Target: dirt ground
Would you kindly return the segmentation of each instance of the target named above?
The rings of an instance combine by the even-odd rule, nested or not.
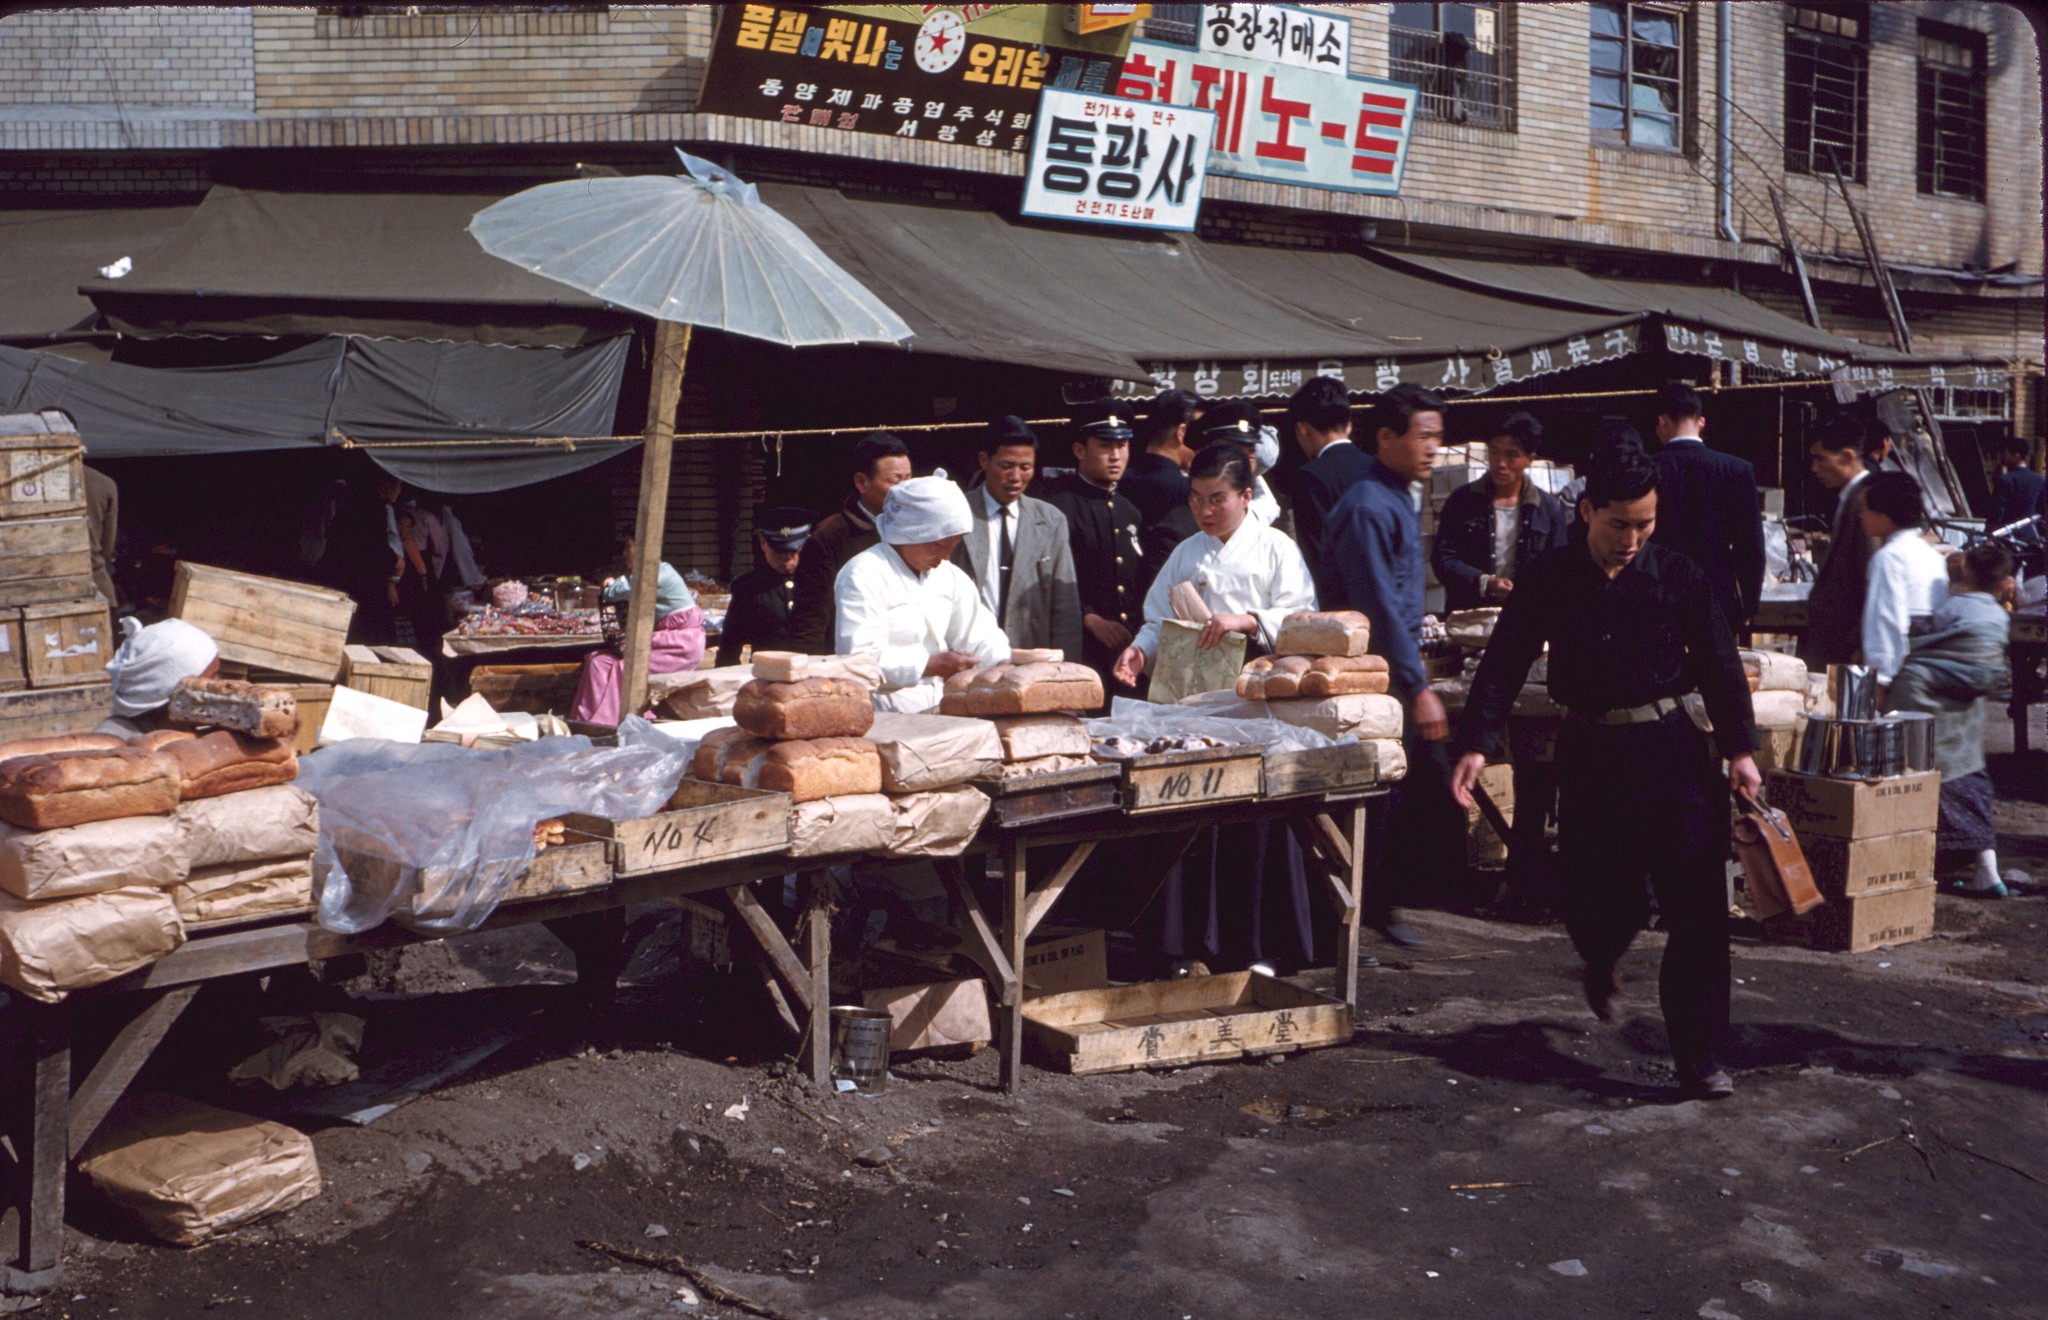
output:
[[[380,1320],[435,1314],[496,1320],[745,1315],[679,1274],[598,1253],[586,1241],[679,1260],[769,1314],[790,1317],[1137,1317],[1514,1316],[2048,1316],[2048,952],[2048,896],[1995,903],[1943,896],[1934,940],[1856,956],[1820,954],[1740,936],[1735,955],[1737,1097],[1720,1105],[1673,1101],[1654,993],[1655,934],[1631,955],[1625,1020],[1607,1027],[1586,1012],[1562,927],[1454,905],[1412,913],[1433,947],[1409,953],[1372,945],[1352,1043],[1262,1062],[1080,1079],[1030,1069],[1019,1095],[997,1091],[994,1058],[908,1062],[881,1096],[815,1094],[771,1051],[746,982],[680,966],[658,931],[629,969],[615,1022],[602,1024],[565,1006],[570,960],[543,933],[503,933],[409,951],[390,992],[362,989],[346,1005],[369,1020],[364,1065],[498,1030],[518,1038],[468,1072],[367,1126],[312,1123],[326,1190],[294,1212],[193,1252],[148,1243],[75,1187],[66,1286],[40,1313],[77,1317],[235,1314]],[[2005,863],[2048,881],[2048,755],[1995,757]],[[154,1082],[204,1092],[243,1040],[216,1027],[247,1008],[227,999],[189,1014]]]

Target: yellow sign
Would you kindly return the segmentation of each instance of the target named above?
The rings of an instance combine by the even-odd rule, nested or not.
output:
[[[1067,6],[1067,30],[1078,35],[1086,35],[1132,25],[1149,17],[1153,8],[1152,4],[1076,4]]]

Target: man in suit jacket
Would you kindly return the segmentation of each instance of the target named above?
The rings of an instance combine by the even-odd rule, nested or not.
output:
[[[1294,511],[1296,538],[1316,581],[1319,598],[1328,593],[1322,550],[1327,515],[1340,496],[1369,469],[1369,457],[1351,442],[1352,417],[1349,397],[1341,381],[1319,376],[1305,383],[1289,400],[1286,425],[1308,461],[1296,473]]]
[[[1808,623],[1801,644],[1801,657],[1811,666],[1855,663],[1859,660],[1868,566],[1877,543],[1862,530],[1863,491],[1869,476],[1863,453],[1865,434],[1862,424],[1849,414],[1839,414],[1820,423],[1809,435],[1809,465],[1819,483],[1836,492],[1837,500],[1828,552],[1821,563],[1808,598]]]
[[[1732,632],[1738,633],[1755,613],[1760,600],[1765,564],[1764,539],[1757,483],[1751,463],[1708,449],[1701,438],[1704,421],[1700,396],[1685,382],[1670,382],[1659,390],[1656,434],[1664,446],[1655,456],[1659,512],[1653,540],[1690,558],[1705,574]]]
[[[884,506],[888,490],[911,476],[912,468],[908,448],[898,437],[878,430],[865,436],[853,449],[853,493],[844,500],[839,510],[814,524],[793,577],[793,597],[789,612],[789,638],[797,650],[813,654],[833,654],[836,641],[836,577],[845,564],[880,541],[873,522]]]
[[[952,558],[973,579],[1014,649],[1059,648],[1071,659],[1079,658],[1083,643],[1079,597],[1066,519],[1054,506],[1024,494],[1036,470],[1037,438],[1019,418],[1006,416],[993,423],[985,434],[979,456],[983,481],[967,495],[973,523]]]

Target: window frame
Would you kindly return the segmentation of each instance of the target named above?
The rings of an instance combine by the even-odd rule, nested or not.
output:
[[[1692,152],[1693,104],[1694,89],[1692,11],[1687,5],[1669,0],[1597,0],[1588,6],[1589,28],[1587,105],[1589,136],[1595,145],[1673,155],[1686,155]],[[1637,110],[1634,91],[1640,81],[1645,86],[1664,84],[1673,88],[1672,143],[1637,141],[1635,127],[1639,114],[1644,119],[1662,118]],[[1673,77],[1638,71],[1637,46],[1674,51],[1676,71]],[[1675,46],[1636,37],[1638,12],[1667,19],[1675,25]],[[1619,37],[1591,30],[1594,15],[1604,10],[1618,10],[1623,24]],[[1596,79],[1618,78],[1623,93],[1619,105],[1594,100]],[[1602,45],[1619,45],[1622,57],[1619,70],[1600,67],[1596,53]],[[1618,112],[1623,120],[1619,128],[1600,125],[1593,117],[1600,111]]]
[[[1421,94],[1417,103],[1418,118],[1510,133],[1517,131],[1512,61],[1511,6],[1496,0],[1428,0],[1432,28],[1420,28],[1394,21],[1402,6],[1389,4],[1387,78],[1416,86]],[[1470,43],[1466,65],[1457,69],[1443,61],[1445,5],[1449,4],[1492,14],[1494,34],[1490,56],[1475,43]],[[1433,57],[1402,53],[1404,38],[1416,50],[1434,42]],[[1487,63],[1474,67],[1474,56]]]
[[[1815,176],[1832,175],[1837,165],[1844,165],[1843,176],[1860,184],[1867,182],[1869,147],[1869,5],[1809,3],[1787,4],[1783,92],[1784,168],[1787,173]],[[1847,74],[1850,124],[1845,160],[1844,145],[1823,134],[1820,79],[1828,61]],[[1795,102],[1795,94],[1804,92],[1803,116]],[[1838,106],[1826,112],[1839,119],[1843,112]]]
[[[1989,115],[1988,38],[1984,33],[1922,19],[1916,28],[1916,188],[1917,194],[1983,203],[1988,197]],[[1941,106],[1929,104],[1945,97],[1951,101],[1951,113],[1957,113],[1956,100],[1964,102],[1959,111],[1969,122],[1941,124]],[[1974,147],[1974,161],[1946,161],[1942,147],[1972,135],[1975,143],[1962,142],[1951,147],[1960,153]],[[1949,47],[1965,56],[1960,62],[1929,60],[1930,48]],[[1944,186],[1959,181],[1964,187]]]

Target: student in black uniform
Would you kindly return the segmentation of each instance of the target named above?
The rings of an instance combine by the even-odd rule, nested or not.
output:
[[[1143,521],[1143,561],[1138,585],[1140,601],[1173,550],[1199,529],[1189,504],[1190,482],[1186,472],[1197,452],[1186,444],[1188,433],[1201,410],[1201,400],[1187,391],[1166,390],[1150,402],[1136,434],[1145,448],[1134,456],[1119,489],[1138,507]]]
[[[1465,807],[1484,760],[1499,752],[1501,730],[1533,660],[1549,644],[1549,694],[1567,710],[1556,753],[1559,829],[1567,930],[1584,963],[1583,989],[1594,1015],[1610,1021],[1619,1016],[1620,961],[1646,920],[1652,892],[1666,933],[1659,995],[1682,1094],[1719,1100],[1735,1089],[1718,1056],[1730,1022],[1731,970],[1724,860],[1728,851],[1730,792],[1754,793],[1760,785],[1751,702],[1733,636],[1711,580],[1689,559],[1655,540],[1662,473],[1638,447],[1617,443],[1597,452],[1586,465],[1579,528],[1567,545],[1547,551],[1520,574],[1471,686],[1463,716],[1452,792]],[[1682,702],[1693,691],[1701,695],[1715,733],[1703,735]]]
[[[1109,671],[1143,623],[1141,512],[1117,487],[1128,463],[1132,435],[1132,412],[1124,405],[1102,399],[1074,410],[1076,470],[1049,481],[1036,493],[1066,516],[1083,614],[1082,655],[1067,657],[1086,663],[1104,676],[1106,692],[1110,690]]]
[[[715,661],[720,668],[739,664],[743,647],[751,647],[755,651],[788,651],[796,648],[789,634],[789,615],[795,588],[795,574],[801,552],[811,530],[812,514],[802,508],[784,507],[764,510],[756,519],[756,540],[760,564],[731,583],[731,600]]]

